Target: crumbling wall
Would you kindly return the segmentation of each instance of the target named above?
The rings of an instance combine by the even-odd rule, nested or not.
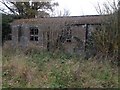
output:
[[[86,33],[90,33],[89,31],[95,29],[93,25],[92,27],[88,24],[71,23],[66,21],[60,23],[59,21],[57,22],[46,24],[45,22],[43,23],[33,23],[29,24],[27,23],[23,23],[15,25],[16,24],[12,25],[12,41],[14,46],[20,45],[18,46],[25,47],[34,46],[39,48],[39,46],[42,50],[55,51],[56,49],[60,50],[64,50],[65,52],[74,53],[74,52],[81,53],[85,51],[86,45]],[[30,38],[30,27],[37,27],[38,29],[38,41],[31,41]],[[85,26],[88,25],[88,27]],[[88,29],[88,32],[87,31]],[[19,34],[20,33],[22,34]]]
[[[66,24],[47,24],[49,25],[43,24],[36,25],[34,24],[24,24],[20,25],[13,25],[12,28],[12,39],[14,46],[17,46],[19,43],[19,46],[24,47],[29,47],[30,45],[39,46],[37,47],[42,47],[42,49],[47,49],[49,51],[54,51],[56,49],[61,49],[61,46],[65,51],[72,52],[76,50],[80,48],[77,47],[85,47],[83,46],[82,46],[81,42],[84,43],[85,35],[85,29],[81,27],[75,27],[69,26],[71,27],[67,29],[65,25]],[[30,41],[30,27],[37,27],[39,31],[38,34],[38,41]],[[71,32],[71,42],[67,42],[66,36],[62,34],[64,33],[62,32],[66,33],[70,28]],[[64,36],[65,40],[64,41],[60,41],[61,37],[63,38]],[[21,33],[20,35],[18,34]]]

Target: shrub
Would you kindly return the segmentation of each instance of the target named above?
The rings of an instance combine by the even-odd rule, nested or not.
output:
[[[118,62],[118,48],[120,43],[119,40],[119,33],[118,33],[120,28],[118,27],[120,26],[119,23],[119,9],[117,5],[116,6],[115,2],[111,3],[113,4],[109,3],[107,4],[106,2],[103,7],[104,9],[102,13],[102,11],[99,6],[98,12],[99,11],[101,12],[99,13],[103,15],[107,14],[107,15],[104,19],[103,17],[103,21],[100,28],[93,33],[93,38],[95,39],[93,39],[95,43],[95,47],[97,50],[98,55],[100,55],[114,58],[113,61],[114,62],[116,62],[116,59]]]

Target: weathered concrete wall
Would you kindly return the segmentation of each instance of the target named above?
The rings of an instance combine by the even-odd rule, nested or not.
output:
[[[18,36],[19,32],[19,27],[20,25],[16,25],[12,26],[12,39],[14,46],[17,46],[18,44],[23,47],[27,47],[31,44],[29,43],[33,43],[35,45],[39,45],[37,46],[44,48],[42,49],[46,49],[47,47],[48,41],[50,44],[50,48],[54,48],[57,42],[57,40],[62,33],[62,30],[66,30],[66,29],[65,25],[55,24],[57,25],[53,24],[45,25],[46,24],[34,25],[22,24],[24,25],[21,25],[21,35],[20,37]],[[85,35],[85,29],[81,27],[70,27],[72,36],[77,37],[83,41],[84,43]],[[38,41],[30,41],[30,27],[37,27],[39,31],[38,34]],[[69,46],[69,50],[71,48],[73,48],[73,43],[76,43],[77,41],[76,42],[74,38],[71,43],[66,43],[66,45],[65,47],[65,44],[63,44],[65,48],[67,46]],[[20,41],[18,41],[18,38],[20,38]]]
[[[43,46],[43,35],[42,30],[44,30],[44,26],[42,25],[38,25],[38,32],[39,30],[38,35],[38,42],[40,46]]]
[[[19,46],[18,45],[18,25],[14,25],[10,28],[12,28],[12,43],[13,47]]]
[[[20,37],[20,42],[19,42],[22,47],[27,47],[29,43],[30,36],[29,29],[29,25],[25,24],[20,26],[22,27],[21,28],[22,32],[20,33],[22,33]]]
[[[53,23],[49,24],[24,24],[26,23],[19,25],[12,25],[12,41],[14,46],[15,46],[19,45],[23,47],[36,46],[42,48],[42,50],[44,49],[55,50],[57,47],[62,46],[62,47],[65,51],[70,53],[77,52],[79,53],[84,52],[85,48],[86,34],[86,24],[81,25],[77,26],[69,26],[69,28],[71,31],[71,42],[67,42],[67,41],[66,39],[63,43],[62,41],[61,44],[57,42],[62,34],[62,31],[67,31],[67,28],[65,23],[61,24],[57,24]],[[37,27],[38,29],[38,41],[30,41],[30,27]],[[19,26],[21,26],[21,33],[22,33],[20,37],[20,41],[18,40],[19,38]],[[96,28],[93,28],[97,26],[95,26],[91,27],[88,27],[88,30],[92,30]]]

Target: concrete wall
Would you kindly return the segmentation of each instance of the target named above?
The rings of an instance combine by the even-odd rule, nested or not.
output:
[[[41,47],[43,49],[47,49],[48,47],[48,41],[50,45],[49,49],[50,48],[51,49],[55,49],[56,45],[55,47],[58,37],[59,39],[59,35],[61,35],[62,30],[65,30],[66,28],[64,24],[63,25],[59,24],[47,24],[49,25],[43,24],[37,24],[39,25],[35,24],[37,25],[33,24],[23,24],[19,25],[12,25],[12,41],[14,46],[18,46],[17,45],[24,47],[29,47],[31,44],[35,46]],[[70,52],[74,52],[76,48],[77,49],[81,51],[79,52],[84,51],[85,43],[86,27],[83,26],[85,25],[81,25],[79,26],[70,26],[72,37],[72,42],[66,42],[65,40],[65,42],[61,44],[63,46],[64,50]],[[38,41],[30,41],[30,27],[37,27],[39,31],[38,34]],[[18,41],[18,36],[19,30],[19,26],[21,26],[21,31],[22,33],[20,39],[19,43]],[[80,42],[79,42],[73,37],[78,37],[76,38],[80,39]]]
[[[12,28],[12,43],[13,47],[16,47],[18,44],[18,25],[14,25],[10,28]]]

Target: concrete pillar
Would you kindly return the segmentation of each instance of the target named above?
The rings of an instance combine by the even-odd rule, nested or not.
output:
[[[38,28],[39,32],[38,33],[38,42],[41,48],[42,46],[43,48],[43,31],[44,27],[41,25],[39,25]]]
[[[18,26],[17,25],[13,25],[12,28],[12,43],[13,47],[16,47],[18,44]]]
[[[29,43],[30,38],[30,34],[29,25],[22,25],[22,35],[20,41],[20,45],[23,47],[27,47]]]

